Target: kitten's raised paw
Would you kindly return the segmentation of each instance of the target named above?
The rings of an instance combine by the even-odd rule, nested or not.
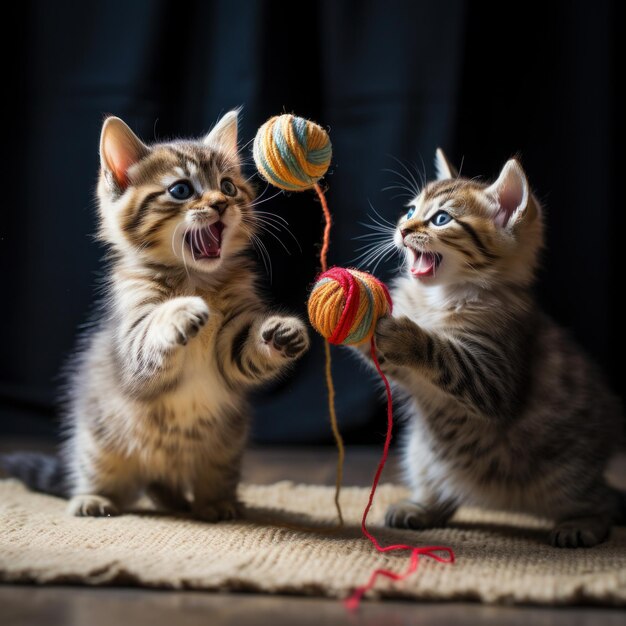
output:
[[[405,317],[400,318],[386,317],[382,317],[378,322],[376,327],[375,336],[376,347],[380,357],[384,360],[397,365],[404,365],[409,363],[416,356],[415,351],[416,351],[415,342],[418,329],[415,323]]]
[[[262,342],[275,354],[290,359],[295,359],[300,357],[309,347],[309,337],[305,326],[298,318],[292,317],[287,317],[271,316],[262,325],[260,332]]]
[[[200,520],[212,523],[236,519],[241,517],[243,513],[243,506],[237,500],[223,500],[210,502],[194,505],[193,510],[193,516]]]
[[[199,297],[180,297],[172,300],[164,305],[164,309],[160,323],[166,345],[186,345],[190,339],[194,337],[206,323],[209,317],[209,308],[203,299]]]
[[[592,547],[607,540],[610,532],[610,521],[606,518],[602,516],[586,516],[562,521],[553,528],[550,534],[550,542],[552,546],[562,548]]]
[[[96,495],[79,495],[75,496],[69,501],[67,511],[70,515],[82,517],[105,517],[116,516],[120,514],[119,510],[112,501],[105,497]]]
[[[432,511],[425,507],[409,500],[403,500],[390,506],[387,510],[385,517],[385,524],[390,527],[418,530],[429,528],[443,524],[446,520],[435,511]]]

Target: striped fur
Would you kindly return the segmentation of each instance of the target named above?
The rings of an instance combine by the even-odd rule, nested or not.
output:
[[[299,319],[271,313],[257,293],[255,269],[248,257],[256,222],[253,207],[253,191],[242,176],[237,151],[237,114],[228,113],[203,141],[180,141],[148,147],[143,145],[119,119],[106,120],[101,144],[102,170],[99,183],[100,237],[110,249],[110,270],[106,282],[101,316],[84,338],[70,368],[65,420],[67,435],[63,455],[69,483],[70,511],[77,515],[110,515],[124,511],[144,490],[164,508],[191,509],[195,516],[210,521],[232,517],[240,511],[236,496],[241,458],[248,431],[247,391],[283,374],[308,347],[307,329]],[[219,256],[196,259],[191,242],[195,231],[220,222],[224,225]],[[193,184],[193,196],[183,201],[174,198],[167,188],[180,179]],[[228,195],[222,182],[227,176],[237,191]]]
[[[606,485],[603,474],[612,452],[623,438],[624,422],[618,402],[605,386],[599,373],[564,331],[539,310],[530,292],[543,236],[540,206],[529,191],[525,175],[518,162],[508,162],[496,184],[489,185],[456,177],[445,160],[440,165],[441,179],[426,185],[411,205],[415,212],[400,219],[394,239],[405,260],[405,269],[393,286],[394,314],[377,325],[376,342],[384,368],[394,382],[408,421],[403,454],[405,477],[412,490],[411,500],[392,506],[386,517],[390,526],[419,528],[446,523],[461,503],[528,512],[556,520],[551,542],[560,547],[591,546],[607,538],[612,523],[624,523],[624,496]],[[432,276],[414,272],[416,253],[435,252],[440,260]],[[446,210],[453,219],[438,227],[430,220],[439,210]]]

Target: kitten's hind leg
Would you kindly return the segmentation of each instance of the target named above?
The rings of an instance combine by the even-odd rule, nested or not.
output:
[[[192,514],[198,519],[213,523],[225,520],[232,520],[242,516],[243,508],[237,497],[237,486],[239,479],[239,468],[240,462],[239,458],[224,459],[221,463],[206,459],[199,464],[200,471],[193,487],[194,495],[194,500],[192,504]]]
[[[549,540],[554,547],[565,548],[592,547],[607,540],[609,536],[612,525],[622,523],[621,516],[623,514],[624,496],[621,492],[611,487],[602,480],[590,490],[584,506],[576,507],[575,512],[561,517],[550,533]]]
[[[428,528],[444,526],[448,520],[452,517],[458,507],[456,503],[449,501],[439,500],[434,498],[421,503],[410,500],[403,500],[390,506],[387,511],[385,517],[385,522],[387,526],[397,528],[406,528],[416,530]]]
[[[607,515],[590,515],[567,519],[559,522],[552,530],[550,534],[550,542],[552,546],[562,548],[592,547],[607,540],[610,532],[611,524],[611,518]]]
[[[68,505],[67,512],[73,516],[106,517],[120,515],[124,508],[135,500],[138,494],[139,486],[136,469],[130,459],[122,458],[115,454],[99,449],[83,449],[71,461],[71,498]]]
[[[182,492],[174,487],[163,483],[151,483],[146,490],[147,494],[157,507],[165,509],[169,511],[188,511],[191,505]]]

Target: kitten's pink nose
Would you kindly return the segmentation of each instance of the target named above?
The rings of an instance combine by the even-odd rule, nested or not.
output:
[[[408,235],[412,232],[411,231],[407,229],[401,229],[401,235],[403,239]]]

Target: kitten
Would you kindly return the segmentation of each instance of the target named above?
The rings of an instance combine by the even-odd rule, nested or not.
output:
[[[101,171],[97,190],[100,222],[99,237],[110,249],[110,262],[102,316],[85,337],[71,367],[65,418],[67,436],[62,455],[66,485],[60,489],[58,473],[28,457],[22,471],[33,487],[71,496],[69,512],[81,516],[115,515],[125,510],[143,490],[159,505],[176,511],[190,508],[194,516],[211,522],[234,517],[240,512],[236,492],[248,425],[247,391],[284,373],[308,347],[308,331],[299,319],[271,313],[257,294],[255,270],[248,254],[255,231],[253,191],[242,175],[237,148],[237,111],[231,111],[203,139],[145,146],[122,120],[112,117],[105,120],[100,143]],[[44,486],[46,472],[55,484]],[[19,465],[19,457],[6,466]]]
[[[420,529],[445,524],[461,503],[532,513],[555,520],[549,541],[557,547],[592,546],[607,539],[612,524],[626,524],[626,497],[606,484],[603,474],[610,456],[624,436],[624,421],[618,401],[607,389],[599,373],[562,329],[539,310],[531,291],[543,237],[541,207],[531,192],[522,166],[515,160],[508,160],[495,183],[489,185],[459,177],[441,151],[437,151],[438,180],[425,186],[396,225],[394,242],[405,258],[403,275],[392,286],[393,316],[379,321],[376,332],[376,342],[383,366],[405,399],[408,428],[403,454],[404,473],[412,491],[410,500],[390,506],[385,521],[391,527]]]

